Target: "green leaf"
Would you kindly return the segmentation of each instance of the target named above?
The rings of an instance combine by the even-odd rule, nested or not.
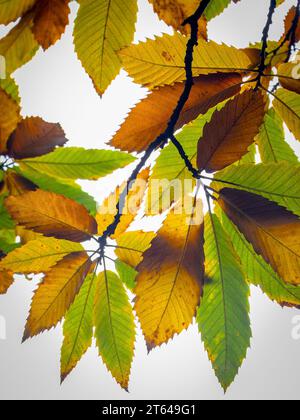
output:
[[[127,288],[131,291],[135,288],[136,284],[137,271],[130,266],[120,260],[116,260],[115,265],[115,266],[120,278]]]
[[[92,344],[93,330],[93,309],[95,293],[95,286],[96,276],[93,274],[89,274],[86,278],[74,302],[66,314],[63,329],[64,340],[61,350],[61,377],[62,381],[67,377],[76,366],[91,345]]]
[[[274,109],[270,109],[266,115],[264,122],[262,126],[259,134],[256,139],[261,157],[263,163],[268,163],[286,161],[297,163],[298,159],[294,152],[285,140],[285,136],[282,122],[275,112]]]
[[[254,193],[259,194],[272,201],[273,201],[286,208],[300,217],[300,164],[293,164],[285,162],[276,164],[272,163],[255,165],[243,165],[228,168],[216,174],[215,178],[225,182],[213,182],[213,187],[218,190],[226,187],[235,188],[248,191]]]
[[[15,227],[15,223],[14,222],[7,211],[4,205],[5,196],[0,196],[0,229],[12,229]]]
[[[118,74],[121,68],[121,63],[117,53],[121,49],[128,45],[133,41],[137,16],[137,0],[79,0],[80,6],[75,24],[74,33],[74,39],[75,49],[82,64],[92,80],[98,93],[103,94],[112,81]]]
[[[4,90],[17,104],[20,104],[19,88],[14,79],[9,77],[5,78],[7,79],[1,79],[0,77],[0,88]]]
[[[114,272],[106,271],[99,275],[96,288],[96,296],[94,318],[96,330],[95,333],[99,353],[108,369],[116,380],[124,389],[128,388],[130,372],[134,353],[135,329],[133,310],[122,282]]]
[[[209,21],[211,20],[222,13],[229,5],[231,2],[231,0],[211,0],[211,1],[207,7],[204,14],[207,20]]]
[[[71,147],[69,148],[60,148],[49,154],[38,158],[26,159],[19,161],[20,167],[27,169],[33,169],[51,176],[76,180],[77,179],[95,180],[105,176],[111,173],[117,169],[122,168],[136,160],[132,155],[122,152],[106,150],[88,150],[81,148]]]
[[[255,252],[252,246],[238,229],[227,217],[223,212],[222,214],[222,222],[224,227],[231,239],[236,252],[239,256],[241,261],[243,271],[248,281],[257,286],[272,300],[277,302],[282,305],[300,305],[300,287],[291,285],[283,281],[275,272],[270,265],[266,263],[264,259]]]
[[[205,249],[206,267],[204,293],[197,318],[200,332],[217,377],[225,391],[231,385],[245,357],[250,344],[251,333],[248,298],[250,293],[249,286],[246,282],[240,268],[237,255],[235,253],[231,242],[216,216],[206,216],[205,225]]]
[[[23,170],[19,170],[15,167],[15,171],[36,185],[41,189],[45,191],[52,192],[62,195],[75,201],[81,204],[87,208],[92,215],[95,215],[97,211],[97,205],[94,199],[87,193],[82,190],[81,187],[74,182],[63,179],[56,178],[43,174],[28,167]]]

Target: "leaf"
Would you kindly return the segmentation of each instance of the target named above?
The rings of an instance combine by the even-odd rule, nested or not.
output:
[[[125,69],[135,82],[147,87],[151,90],[159,86],[171,85],[177,82],[181,82],[186,79],[185,62],[186,49],[188,38],[176,32],[174,35],[165,34],[161,37],[157,37],[153,40],[148,40],[121,50],[119,54]],[[193,76],[196,77],[202,75],[212,74],[220,72],[224,73],[241,72],[247,71],[250,67],[254,67],[259,63],[252,63],[248,55],[244,51],[223,44],[219,45],[212,41],[207,42],[203,40],[199,40],[199,45],[195,48],[193,64]]]
[[[166,130],[169,121],[181,95],[183,90],[183,84],[178,84],[161,88],[151,93],[144,99],[133,109],[120,129],[110,143],[113,147],[131,152],[134,151],[140,152],[144,150],[162,133]],[[194,86],[190,96],[176,125],[175,129],[178,130],[188,123],[192,121],[201,114],[205,114],[210,108],[237,94],[240,90],[241,77],[236,74],[228,74],[224,75],[216,75],[202,76],[194,80]]]
[[[22,18],[18,24],[14,27],[12,29],[5,37],[0,40],[0,53],[5,59],[6,67],[6,71],[9,76],[11,74],[32,59],[38,50],[38,45],[31,31],[32,23],[32,17],[30,13]]]
[[[151,169],[147,168],[141,172],[134,183],[132,183],[131,188],[129,188],[121,218],[114,235],[112,235],[112,239],[116,238],[126,231],[134,220],[140,209],[148,183],[149,174]],[[96,218],[98,225],[98,235],[101,237],[108,227],[113,223],[118,211],[117,210],[117,204],[120,200],[120,196],[127,187],[125,183],[109,196],[99,208]]]
[[[0,0],[0,24],[4,24],[6,25],[9,23],[14,21],[28,11],[34,4],[36,0]]]
[[[25,227],[46,236],[52,236],[58,239],[65,239],[77,242],[83,242],[91,239],[92,236],[97,233],[97,224],[94,218],[90,216],[87,210],[81,205],[61,195],[38,190],[38,191],[28,193],[18,197],[11,197],[7,198],[5,203],[7,208],[13,219]]]
[[[117,271],[120,278],[127,288],[132,292],[136,285],[136,281],[137,274],[136,270],[131,267],[120,260],[116,260],[115,265],[115,267]]]
[[[7,211],[4,205],[4,202],[5,196],[0,196],[0,229],[14,229],[15,225],[14,222]]]
[[[0,88],[5,91],[8,95],[10,97],[18,104],[21,102],[19,94],[19,88],[14,79],[9,77],[7,77],[4,79],[0,78]]]
[[[248,281],[256,286],[260,287],[263,292],[267,294],[270,299],[277,302],[281,305],[287,304],[299,306],[300,302],[300,287],[287,284],[278,276],[269,264],[267,264],[263,258],[255,252],[252,246],[240,232],[236,226],[223,214],[223,225],[225,229],[229,234],[236,252],[239,256],[241,261],[243,271]]]
[[[18,171],[23,177],[32,182],[39,188],[45,191],[51,192],[62,195],[81,204],[86,207],[89,211],[91,215],[95,216],[97,209],[97,205],[93,197],[92,197],[87,193],[82,190],[80,186],[73,181],[51,177],[45,174],[42,174],[36,171],[26,167],[26,170]]]
[[[296,12],[296,7],[294,6],[292,6],[287,15],[285,19],[285,31],[283,37],[284,38],[289,31],[292,25],[295,18]],[[298,20],[298,23],[295,34],[295,41],[296,43],[300,41],[300,25]]]
[[[46,272],[66,256],[69,254],[77,252],[79,253],[83,251],[83,247],[79,244],[73,242],[51,238],[42,238],[31,242],[30,242],[12,252],[3,259],[0,263],[0,270],[6,269],[16,273],[30,274],[32,273],[37,274]]]
[[[8,151],[10,156],[15,159],[19,159],[30,158],[44,155],[53,151],[58,146],[63,146],[68,141],[65,136],[65,134],[60,125],[46,122],[38,117],[30,117],[22,120],[18,125],[16,129],[10,137],[8,144]]]
[[[232,0],[211,0],[206,9],[204,13],[208,21],[212,20],[214,18],[222,13],[229,5],[231,1]]]
[[[73,303],[66,314],[63,329],[64,338],[61,350],[61,379],[63,382],[76,366],[91,345],[92,344],[93,330],[93,309],[95,293],[95,284],[96,276],[90,273],[86,278],[80,290]]]
[[[261,158],[263,163],[277,163],[283,161],[288,161],[293,163],[297,163],[298,159],[294,152],[285,140],[285,135],[282,122],[275,112],[274,109],[270,109],[266,115],[257,138],[256,136],[256,141],[258,145]]]
[[[288,90],[290,90],[298,94],[300,94],[300,72],[299,74],[300,69],[300,65],[299,61],[300,59],[300,55],[298,54],[295,61],[288,63],[281,64],[278,68],[278,75],[280,83],[282,87]],[[298,78],[294,77],[297,76]]]
[[[29,315],[24,333],[23,342],[29,338],[37,335],[44,331],[55,327],[64,316],[70,307],[79,291],[90,269],[92,264],[88,256],[84,251],[80,253],[72,254],[67,256],[48,272],[36,291],[33,298]]]
[[[56,43],[62,36],[69,21],[69,15],[70,11],[69,4],[69,0],[39,0],[35,6],[33,24],[32,30],[36,40],[43,48],[45,50]]]
[[[243,166],[228,168],[215,176],[225,182],[214,182],[213,188],[219,190],[230,184],[230,187],[244,190],[261,195],[270,200],[275,202],[281,206],[285,207],[300,217],[300,165],[284,162],[276,164],[242,165]]]
[[[233,381],[242,363],[246,356],[247,350],[250,345],[251,331],[249,315],[249,299],[250,291],[241,271],[239,262],[230,240],[216,216],[212,215],[211,220],[208,215],[205,220],[205,282],[202,300],[197,318],[200,333],[219,382],[226,391]]]
[[[182,187],[185,187],[187,181],[193,179],[192,175],[186,167],[185,163],[179,154],[177,149],[171,141],[161,152],[154,165],[149,182],[147,209],[147,215],[156,215],[169,209],[170,205],[173,201],[177,201],[171,185],[177,185],[178,181],[182,183]],[[194,167],[196,166],[197,150],[197,140],[202,137],[204,127],[210,120],[216,109],[220,109],[224,106],[223,102],[216,107],[211,109],[204,115],[199,116],[198,118],[184,127],[176,136]],[[192,185],[196,184],[193,181]],[[161,187],[160,191],[157,190]]]
[[[296,138],[296,139],[300,141],[300,105],[299,96],[297,93],[293,92],[284,89],[280,89],[276,91],[276,98],[273,103],[274,108],[277,113],[283,120]]]
[[[1,270],[0,273],[0,295],[2,295],[6,294],[6,293],[13,283],[14,281],[13,277],[13,273],[7,270]]]
[[[74,33],[74,41],[75,47],[78,57],[88,74],[91,78],[98,93],[103,94],[112,81],[118,74],[121,68],[121,64],[117,52],[122,48],[130,44],[133,40],[137,15],[137,4],[136,0],[128,0],[125,2],[122,0],[79,0],[80,6],[75,24]]]
[[[202,222],[195,223],[193,214],[189,217],[182,204],[170,212],[157,236],[153,241],[151,247],[143,254],[143,260],[137,268],[138,274],[136,287],[134,291],[136,295],[135,310],[140,321],[142,329],[149,350],[169,341],[175,335],[190,327],[201,297],[204,270],[203,239],[204,230]],[[198,201],[195,205],[196,209],[202,212],[202,202]]]
[[[152,242],[156,235],[157,234],[153,232],[134,231],[124,233],[116,239],[117,243],[117,247],[115,251],[118,258],[124,263],[135,269],[142,260],[143,258],[143,253],[150,247]]]
[[[4,90],[0,89],[0,109],[4,111],[0,113],[0,154],[6,152],[6,146],[9,135],[13,132],[21,118],[20,115],[20,107]]]
[[[15,171],[10,170],[6,172],[5,177],[5,183],[8,190],[11,196],[19,196],[26,193],[30,191],[34,191],[36,190],[36,186],[31,182],[24,178],[20,175],[15,172]]]
[[[247,152],[259,131],[260,127],[263,122],[264,114],[266,107],[265,97],[259,92],[254,92],[251,90],[243,93],[237,96],[226,104],[220,111],[216,111],[211,120],[204,128],[203,135],[198,144],[198,153],[197,164],[200,171],[205,171],[211,173],[223,169],[228,166],[241,159]]]
[[[69,148],[60,148],[45,156],[29,159],[25,159],[20,162],[20,167],[33,169],[51,176],[70,179],[82,179],[95,180],[105,176],[111,173],[117,169],[122,168],[131,163],[136,159],[128,154],[116,151],[104,150],[88,150],[81,148],[71,147]]]
[[[199,0],[191,0],[187,2],[184,0],[149,0],[152,5],[154,10],[158,15],[160,19],[164,21],[167,25],[171,26],[176,30],[178,30],[182,33],[187,35],[190,33],[190,29],[188,25],[182,26],[183,22],[188,18],[193,15],[199,6]],[[201,36],[207,40],[207,22],[204,17],[199,20],[199,36]]]
[[[239,190],[225,188],[220,192],[220,196],[218,202],[225,213],[228,217],[238,228],[245,237],[253,246],[257,254],[261,255],[267,263],[271,265],[278,275],[287,283],[296,285],[300,284],[300,241],[299,243],[300,224],[299,217],[290,212],[284,208],[258,195]]]
[[[99,275],[96,285],[96,296],[94,313],[95,327],[95,335],[100,355],[107,368],[115,379],[124,389],[128,389],[131,366],[134,353],[135,331],[134,317],[132,308],[122,282],[116,274],[109,271],[105,271]]]

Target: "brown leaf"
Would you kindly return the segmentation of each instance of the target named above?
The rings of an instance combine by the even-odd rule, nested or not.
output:
[[[35,37],[38,42],[43,48],[45,50],[57,42],[65,31],[65,29],[69,22],[69,15],[70,11],[69,4],[69,0],[41,0],[37,2],[34,13],[33,26],[32,30]]]
[[[204,272],[204,253],[203,249],[204,233],[203,214],[199,225],[191,223],[183,207],[178,207],[181,211],[180,215],[173,210],[168,216],[162,228],[152,243],[152,247],[145,252],[143,261],[137,268],[138,274],[135,291],[136,297],[135,309],[140,321],[149,350],[166,342],[176,334],[188,328],[192,321],[200,301]],[[202,210],[202,202],[198,201],[196,206]]]
[[[126,151],[133,152],[135,151],[140,152],[144,151],[160,134],[164,132],[181,95],[185,86],[181,83],[177,83],[173,86],[166,86],[152,92],[133,109],[120,129],[113,138],[110,143],[113,147]],[[218,75],[211,75],[201,76],[194,79],[194,86],[189,99],[185,106],[176,126],[177,130],[196,118],[201,114],[205,114],[210,108],[240,92],[241,75],[236,74],[220,74]]]
[[[193,15],[199,6],[199,0],[188,0],[190,1],[182,0],[149,0],[153,7],[154,11],[158,14],[159,18],[165,22],[166,24],[172,26],[176,30],[178,30],[187,36],[190,32],[190,25],[182,26],[183,22],[189,17]],[[201,36],[207,40],[207,21],[203,16],[199,21],[199,36]]]
[[[287,34],[292,26],[293,22],[295,18],[296,12],[296,8],[294,5],[289,11],[286,17],[285,22],[285,31],[283,37],[284,38]],[[300,41],[300,23],[298,20],[297,28],[295,34],[295,41],[298,42]]]
[[[65,134],[60,125],[46,122],[38,117],[32,117],[21,120],[16,129],[12,134],[8,142],[8,151],[10,156],[16,159],[32,158],[53,152],[56,146],[63,146],[67,141]]]
[[[279,80],[282,87],[289,90],[294,92],[300,95],[300,78],[296,79],[294,73],[295,71],[297,76],[300,76],[300,55],[298,54],[296,61],[289,63],[285,63],[279,66],[278,69]]]
[[[220,111],[216,111],[211,120],[204,128],[203,135],[198,144],[198,157],[197,161],[199,170],[211,173],[223,169],[228,166],[239,160],[247,153],[250,146],[258,133],[263,122],[266,109],[266,105],[265,96],[260,92],[256,92],[249,90],[237,96],[226,104]]]
[[[97,224],[94,218],[90,216],[85,207],[74,201],[58,194],[38,190],[16,197],[10,197],[5,200],[6,206],[13,219],[26,228],[42,234],[46,236],[52,236],[59,239],[65,239],[77,242],[82,242],[90,239],[92,235],[97,233]]]
[[[23,339],[24,341],[44,331],[56,326],[58,322],[62,319],[73,302],[81,287],[85,278],[92,267],[92,263],[85,252],[74,253],[67,256],[48,272],[44,279],[39,286],[34,295],[31,306],[30,314],[26,325]]]
[[[240,231],[253,246],[257,254],[261,255],[273,268],[285,282],[296,285],[300,284],[300,223],[298,217],[284,208],[258,195],[239,190],[225,188],[220,193],[219,204],[230,219],[238,227]]]
[[[0,111],[1,109],[0,116],[0,154],[6,153],[7,149],[7,141],[10,135],[15,129],[17,125],[21,118],[20,113],[20,107],[4,90],[0,89]]]

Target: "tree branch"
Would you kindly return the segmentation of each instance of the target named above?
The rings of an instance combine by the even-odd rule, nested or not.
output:
[[[174,134],[180,116],[189,98],[192,88],[194,84],[193,79],[193,72],[192,68],[194,52],[194,48],[198,45],[198,32],[199,26],[198,22],[204,13],[211,0],[202,0],[201,3],[195,13],[184,22],[183,25],[191,25],[191,35],[187,44],[185,62],[186,80],[184,90],[172,115],[168,123],[166,130],[149,146],[136,168],[128,179],[127,184],[123,192],[121,193],[119,201],[117,205],[117,213],[113,222],[105,231],[99,241],[100,245],[104,248],[108,238],[114,234],[121,219],[127,195],[132,183],[136,180],[138,175],[154,151],[160,147],[164,147],[167,142]]]
[[[273,17],[276,7],[276,0],[270,0],[270,4],[267,21],[263,31],[262,42],[262,47],[260,55],[261,59],[260,64],[258,70],[259,74],[258,75],[257,80],[256,91],[260,86],[261,88],[261,79],[265,70],[267,67],[266,62],[269,33],[272,22]]]

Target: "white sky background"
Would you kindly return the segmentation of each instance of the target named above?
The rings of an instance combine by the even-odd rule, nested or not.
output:
[[[60,347],[62,339],[61,327],[21,345],[21,338],[35,284],[21,281],[15,284],[6,296],[0,298],[0,315],[5,317],[7,324],[7,341],[0,341],[0,399],[207,399],[300,399],[300,341],[294,341],[291,336],[292,318],[300,313],[295,310],[283,309],[272,303],[257,289],[252,288],[251,311],[253,337],[251,349],[237,379],[225,397],[217,382],[195,326],[174,339],[171,343],[153,352],[148,357],[142,335],[138,337],[129,395],[118,387],[98,357],[96,349],[91,349],[61,388],[59,384],[59,369]],[[125,117],[129,109],[145,94],[145,90],[134,84],[124,73],[116,79],[102,99],[97,95],[90,80],[77,60],[72,42],[73,19],[78,6],[73,2],[71,24],[62,40],[45,53],[41,52],[31,62],[15,73],[22,100],[23,115],[38,115],[51,122],[60,122],[70,140],[69,145],[90,148],[103,148]],[[209,25],[209,37],[215,41],[242,47],[259,40],[265,23],[269,0],[242,0],[239,4],[233,5]],[[136,39],[140,40],[170,30],[159,21],[146,0],[139,0],[140,11]],[[102,181],[82,184],[100,202],[119,181],[126,171],[120,171]],[[278,39],[283,31],[283,19],[288,9],[295,1],[287,0],[277,12],[270,38]],[[6,30],[0,27],[0,36]]]

